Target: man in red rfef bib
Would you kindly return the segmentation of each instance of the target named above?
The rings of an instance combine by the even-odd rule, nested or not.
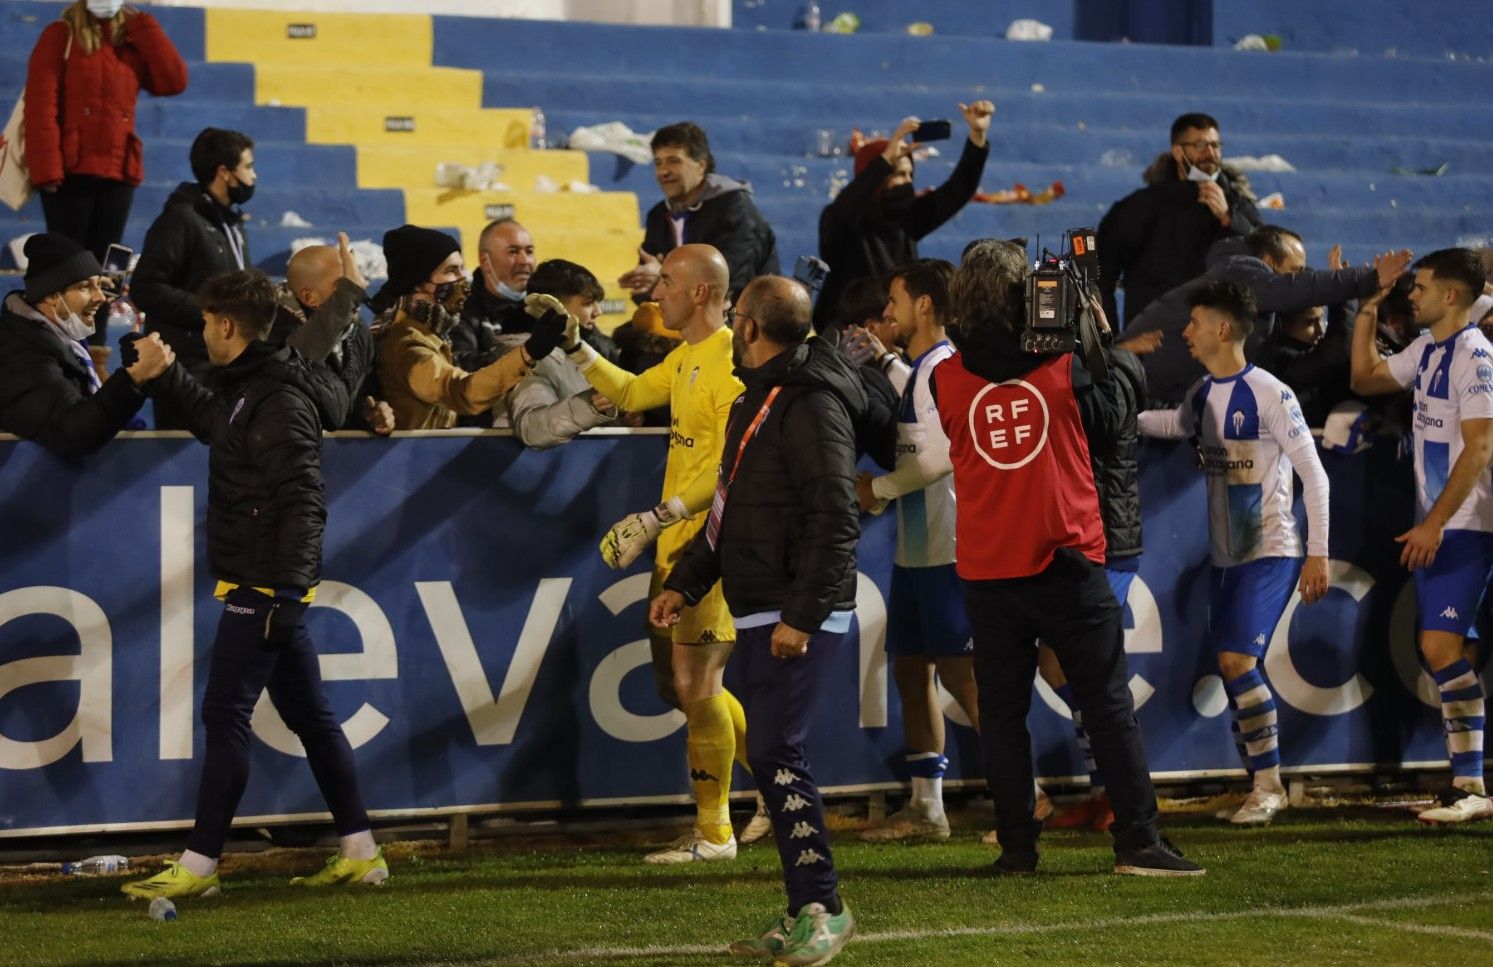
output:
[[[1114,807],[1115,873],[1153,876],[1201,875],[1204,871],[1159,837],[1155,796],[1131,699],[1123,647],[1122,612],[1105,576],[1105,536],[1090,460],[1090,438],[1103,447],[1118,435],[1125,414],[1112,381],[1095,379],[1072,352],[1041,356],[1021,351],[1019,335],[1025,321],[1025,281],[1030,269],[1022,247],[987,239],[970,246],[950,288],[958,351],[933,371],[940,420],[949,439],[957,499],[956,570],[964,582],[966,607],[973,631],[982,743],[1002,853],[996,871],[1010,874],[1035,872],[1040,822],[1033,819],[1034,793],[1031,743],[1027,725],[1039,639],[1053,648],[1078,704]]]

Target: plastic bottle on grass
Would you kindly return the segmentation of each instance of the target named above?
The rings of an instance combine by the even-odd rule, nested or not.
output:
[[[127,857],[118,854],[92,856],[76,862],[62,864],[62,872],[67,875],[89,875],[108,874],[129,869],[129,861]]]
[[[175,921],[178,916],[177,911],[171,900],[165,897],[156,897],[150,901],[148,914],[151,919],[157,921]]]

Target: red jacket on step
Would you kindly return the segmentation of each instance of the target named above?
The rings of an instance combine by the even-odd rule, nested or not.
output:
[[[76,41],[68,52],[69,26],[60,20],[45,27],[32,53],[27,74],[25,120],[26,156],[33,184],[39,188],[59,184],[66,175],[91,175],[138,185],[143,179],[142,142],[135,132],[136,102],[140,88],[160,97],[181,93],[187,85],[187,66],[155,18],[141,11],[124,20],[125,42],[115,47],[105,26],[101,48],[87,55]]]

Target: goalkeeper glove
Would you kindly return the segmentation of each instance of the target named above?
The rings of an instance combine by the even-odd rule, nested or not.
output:
[[[529,294],[524,301],[524,310],[533,320],[531,335],[524,348],[531,359],[536,362],[548,355],[558,345],[569,351],[579,340],[579,319],[568,312],[560,301],[550,294]]]
[[[657,539],[662,530],[679,522],[689,516],[680,497],[672,497],[651,510],[629,515],[614,525],[603,538],[600,544],[600,551],[604,561],[608,566],[617,569],[626,568]]]

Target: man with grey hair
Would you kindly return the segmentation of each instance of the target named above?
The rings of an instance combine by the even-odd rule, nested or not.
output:
[[[969,247],[950,287],[956,352],[933,371],[940,419],[949,441],[959,508],[956,523],[956,571],[965,583],[965,603],[973,634],[981,739],[1002,854],[995,867],[1002,874],[1034,873],[1038,862],[1031,741],[1026,727],[1039,639],[1053,649],[1081,710],[1094,756],[1108,783],[1114,811],[1115,873],[1154,876],[1198,875],[1204,873],[1158,836],[1155,796],[1128,685],[1120,607],[1105,575],[1106,541],[1090,455],[1090,441],[1106,449],[1118,436],[1124,411],[1109,375],[1091,374],[1075,351],[1039,355],[1022,350],[1020,333],[1026,321],[1025,286],[1030,270],[1024,249],[1010,242],[982,240]],[[1102,331],[1109,329],[1096,297],[1089,305]]]

